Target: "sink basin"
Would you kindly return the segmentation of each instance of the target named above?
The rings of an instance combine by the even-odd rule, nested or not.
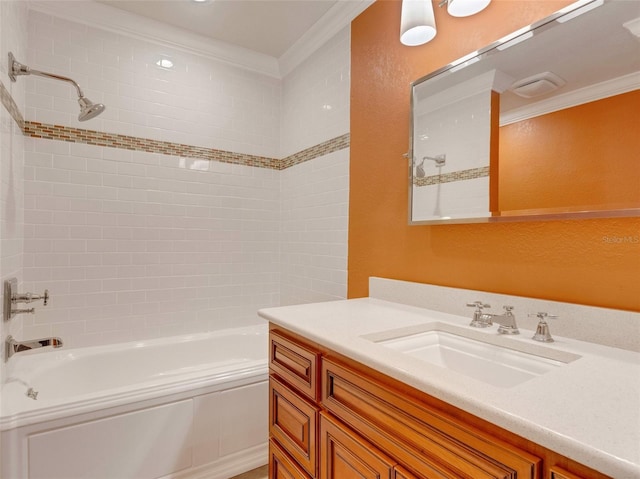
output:
[[[421,327],[397,330],[363,337],[385,347],[402,352],[420,360],[457,372],[492,385],[505,388],[512,387],[562,367],[581,357],[574,354],[533,344],[528,344],[495,334],[488,334],[443,323],[429,323]]]

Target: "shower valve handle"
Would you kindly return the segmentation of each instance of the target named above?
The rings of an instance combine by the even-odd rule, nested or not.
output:
[[[17,293],[12,296],[11,300],[13,304],[20,303],[30,303],[36,301],[43,300],[43,305],[46,306],[48,305],[49,297],[49,293],[47,289],[45,289],[44,293],[41,295],[34,294],[29,292],[27,293],[19,294]]]

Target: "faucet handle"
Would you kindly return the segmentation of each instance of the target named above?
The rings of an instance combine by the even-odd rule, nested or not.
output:
[[[546,322],[547,318],[552,319],[556,319],[559,317],[556,315],[549,314],[545,312],[539,312],[535,314],[529,314],[529,317],[537,317],[539,320],[535,333],[532,339],[542,342],[555,342],[551,335],[547,321]]]
[[[473,307],[478,308],[476,309],[480,311],[484,308],[488,308],[492,307],[488,304],[484,303],[480,301],[476,301],[471,303],[466,303],[466,306],[469,307]]]
[[[50,297],[49,294],[48,289],[45,289],[44,293],[41,295],[34,294],[29,292],[25,293],[13,293],[11,300],[13,304],[20,303],[30,303],[36,301],[43,300],[43,305],[47,306]]]

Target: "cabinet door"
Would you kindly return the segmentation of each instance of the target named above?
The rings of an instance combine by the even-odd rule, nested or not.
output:
[[[309,477],[277,444],[273,439],[270,439],[269,444],[269,453],[270,457],[269,464],[269,479],[309,479]]]
[[[371,446],[323,413],[321,413],[320,430],[321,452],[320,479],[394,479],[393,461]]]
[[[275,378],[270,377],[270,400],[269,407],[270,435],[276,439],[283,447],[311,476],[315,478],[317,467],[317,431],[318,409],[313,405],[300,397]]]

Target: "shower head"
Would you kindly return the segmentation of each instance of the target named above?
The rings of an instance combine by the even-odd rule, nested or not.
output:
[[[91,119],[95,117],[104,111],[105,107],[102,103],[95,104],[85,97],[80,97],[78,100],[81,110],[78,116],[78,121],[85,121]]]
[[[78,96],[78,101],[81,110],[77,120],[81,121],[86,121],[100,114],[106,108],[102,103],[95,104],[85,97],[78,83],[70,78],[50,73],[35,70],[16,61],[11,51],[8,55],[9,59],[9,77],[12,82],[16,82],[17,76],[28,75],[35,75],[71,83],[75,86]]]

